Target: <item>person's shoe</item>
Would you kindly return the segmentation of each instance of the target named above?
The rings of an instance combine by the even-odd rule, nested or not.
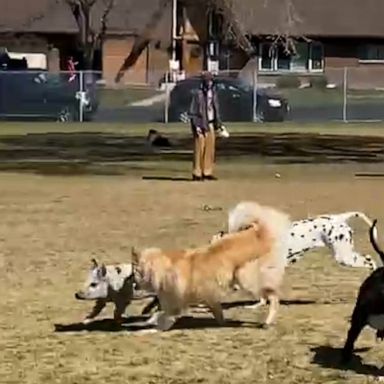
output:
[[[203,178],[205,180],[212,180],[210,181],[218,180],[218,178],[212,175],[204,175]]]
[[[192,181],[203,181],[203,177],[194,175],[192,175]]]

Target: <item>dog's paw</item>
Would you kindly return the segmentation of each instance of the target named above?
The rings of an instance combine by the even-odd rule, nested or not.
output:
[[[146,322],[145,321],[146,325],[154,325],[156,326],[158,322],[158,319],[160,315],[160,312],[158,312],[154,313]]]

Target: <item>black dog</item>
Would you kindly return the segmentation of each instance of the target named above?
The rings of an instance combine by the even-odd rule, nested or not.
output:
[[[367,324],[377,331],[376,338],[384,340],[384,267],[379,267],[363,282],[360,288],[354,310],[353,310],[350,329],[349,328],[347,339],[342,351],[342,362],[347,363],[351,359],[355,342],[362,330]],[[380,257],[384,265],[384,253],[379,247],[377,243],[377,233],[376,226],[377,220],[374,220],[373,224],[369,230],[370,240],[373,247]]]
[[[158,131],[154,129],[150,129],[147,136],[147,140],[151,146],[158,147],[172,147],[172,145],[168,138],[159,133]]]

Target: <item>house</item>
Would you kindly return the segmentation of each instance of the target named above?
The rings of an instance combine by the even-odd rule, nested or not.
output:
[[[384,1],[378,0],[298,0],[232,0],[226,9],[222,6],[220,12],[215,12],[213,17],[208,15],[202,23],[196,15],[197,8],[192,1],[184,0],[185,12],[182,41],[184,47],[191,46],[191,36],[195,35],[195,45],[199,39],[201,49],[200,62],[203,66],[207,55],[218,62],[220,70],[242,70],[250,58],[250,52],[232,41],[224,42],[222,38],[224,28],[235,25],[236,41],[240,34],[247,36],[252,46],[252,68],[258,71],[258,76],[262,81],[271,82],[283,74],[296,74],[303,78],[325,74],[330,82],[341,83],[344,75],[343,67],[348,67],[348,78],[358,86],[374,84],[384,86]],[[272,44],[276,37],[289,35],[295,39],[295,54],[287,54],[283,44]],[[196,68],[196,59],[190,60],[191,52],[191,48],[182,59],[185,71],[192,73],[203,68]],[[207,47],[213,48],[209,53]],[[229,4],[228,0],[221,3]]]
[[[116,76],[125,59],[132,50],[148,24],[154,11],[158,8],[157,14],[162,15],[152,26],[148,40],[143,46],[139,48],[132,64],[121,80],[121,84],[133,83],[137,84],[156,83],[168,69],[168,65],[170,38],[171,9],[168,1],[156,0],[115,0],[115,4],[108,17],[107,30],[102,48],[95,55],[94,69],[102,72],[103,77],[107,84],[113,84]],[[66,70],[66,62],[71,55],[81,63],[78,42],[79,29],[68,5],[64,0],[20,0],[14,1],[0,0],[0,47],[5,48],[16,56],[21,53],[26,55],[35,53],[46,54],[46,69],[53,71]],[[98,1],[91,14],[96,28],[103,11],[103,2]]]

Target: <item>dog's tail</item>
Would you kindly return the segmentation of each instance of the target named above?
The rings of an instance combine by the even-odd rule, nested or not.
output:
[[[379,246],[377,242],[377,230],[376,226],[377,222],[377,219],[375,219],[372,224],[369,231],[370,239],[370,241],[374,249],[378,255],[379,255],[382,262],[384,265],[384,253]]]
[[[259,205],[257,202],[239,202],[234,208],[229,211],[228,220],[228,232],[233,233],[247,228],[256,223],[260,225],[267,230],[269,234],[273,237],[275,246],[274,253],[281,255],[283,254],[285,260],[286,256],[285,248],[280,247],[286,247],[289,230],[291,226],[291,222],[289,217],[286,213],[271,207]]]
[[[289,216],[273,208],[265,206],[262,206],[255,202],[245,201],[239,203],[228,212],[228,233],[234,233],[246,229],[256,222],[262,222],[271,228],[275,226],[274,231],[281,232],[282,229],[285,230],[288,222],[290,223]]]
[[[364,213],[357,211],[353,211],[351,212],[347,212],[336,215],[340,220],[341,221],[346,221],[352,218],[359,218],[363,220],[370,228],[373,224],[372,220],[366,215]]]

